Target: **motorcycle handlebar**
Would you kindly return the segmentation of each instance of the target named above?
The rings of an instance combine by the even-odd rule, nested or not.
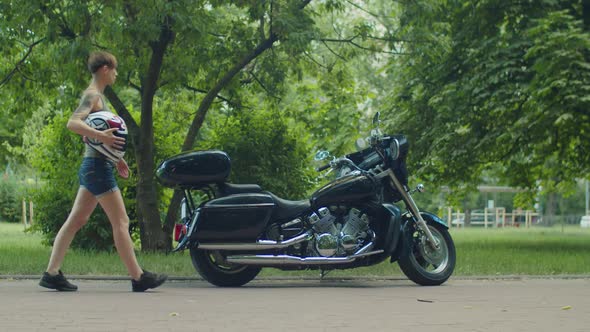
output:
[[[354,169],[356,169],[361,170],[352,161],[347,158],[339,158],[331,162],[316,169],[319,173],[320,172],[327,169],[327,168],[341,166],[345,164],[350,166]]]

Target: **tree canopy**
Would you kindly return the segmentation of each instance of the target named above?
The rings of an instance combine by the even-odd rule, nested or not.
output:
[[[402,47],[412,55],[391,62],[390,71],[399,79],[391,98],[394,109],[391,126],[409,134],[414,145],[414,165],[419,173],[435,183],[449,183],[457,186],[476,183],[486,171],[492,169],[506,183],[536,191],[540,185],[547,190],[568,191],[579,177],[587,177],[590,172],[590,107],[588,94],[590,87],[589,38],[588,1],[512,1],[502,2],[488,0],[484,1],[421,1],[404,3],[399,25],[405,40]]]

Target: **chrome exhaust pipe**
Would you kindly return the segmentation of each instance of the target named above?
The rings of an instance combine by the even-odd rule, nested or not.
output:
[[[307,240],[310,240],[312,236],[310,232],[307,232],[296,237],[283,241],[260,240],[255,243],[199,243],[197,248],[207,250],[223,250],[234,251],[257,250],[282,249]]]
[[[371,242],[360,249],[352,255],[345,257],[301,257],[286,255],[235,255],[226,257],[226,261],[230,263],[246,265],[260,265],[264,266],[281,265],[324,265],[350,263],[361,257],[364,257],[373,255],[383,253],[383,250],[368,251],[374,244]]]

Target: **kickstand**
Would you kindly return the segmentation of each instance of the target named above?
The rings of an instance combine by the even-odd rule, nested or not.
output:
[[[332,271],[330,270],[323,270],[323,268],[320,272],[320,278],[322,281],[324,277],[330,272]]]

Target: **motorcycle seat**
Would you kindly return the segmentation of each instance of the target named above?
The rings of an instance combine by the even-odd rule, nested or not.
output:
[[[233,184],[224,182],[218,184],[218,189],[221,196],[226,196],[234,194],[251,193],[258,193],[262,192],[262,188],[256,184]]]
[[[274,220],[288,220],[293,219],[297,217],[311,208],[311,204],[309,200],[293,201],[283,199],[267,191],[266,194],[270,195],[274,201],[277,206],[274,213]]]

